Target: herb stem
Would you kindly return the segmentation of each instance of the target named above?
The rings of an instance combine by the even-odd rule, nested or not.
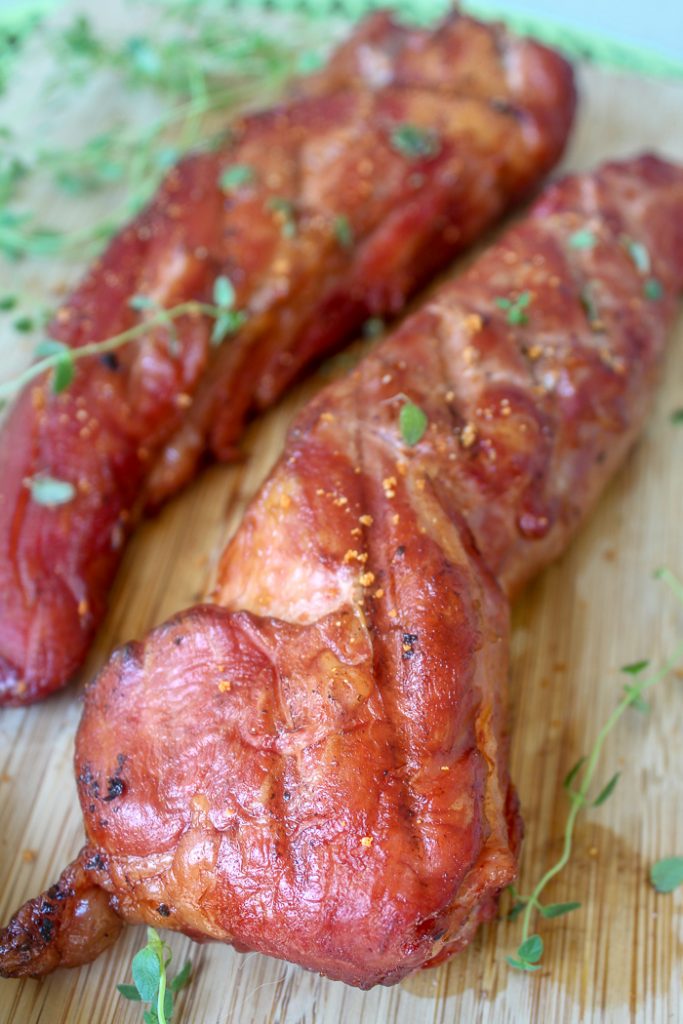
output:
[[[158,1024],[167,1024],[167,1020],[164,1007],[166,991],[166,970],[161,970],[159,978],[159,985],[157,999],[157,1012]]]
[[[578,789],[568,788],[571,807],[565,824],[563,848],[560,859],[545,872],[527,898],[515,893],[515,897],[525,904],[522,919],[522,946],[531,935],[531,924],[533,912],[541,909],[540,898],[547,885],[567,866],[572,852],[574,828],[579,811],[586,806],[588,791],[593,781],[602,750],[609,734],[629,707],[637,702],[645,692],[661,682],[680,662],[683,657],[683,640],[661,669],[652,675],[644,678],[628,690],[627,694],[620,700],[600,730],[590,754],[581,770],[581,782]],[[656,575],[666,583],[679,601],[683,604],[683,585],[669,569],[662,569]]]
[[[74,361],[95,355],[105,354],[142,337],[155,327],[164,325],[184,315],[206,315],[217,319],[223,311],[213,305],[191,300],[167,309],[163,309],[156,312],[143,321],[120,333],[104,340],[90,343],[74,349],[68,349],[69,356]],[[64,359],[64,352],[58,352],[37,361],[21,374],[0,386],[0,401],[10,398],[26,385],[46,371],[52,369]]]

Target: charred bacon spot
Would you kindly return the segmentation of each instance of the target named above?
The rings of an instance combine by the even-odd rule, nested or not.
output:
[[[89,858],[85,865],[85,870],[103,870],[105,866],[104,859],[100,853],[96,853],[93,857]]]
[[[167,904],[163,903],[160,903],[157,908],[158,914],[163,917],[170,917],[171,911]]]
[[[110,802],[122,796],[125,789],[125,784],[123,780],[119,775],[107,778],[107,795],[103,798],[104,802]]]
[[[418,640],[418,634],[406,632],[402,634],[402,655],[403,659],[408,659],[412,657],[415,652],[414,645]]]
[[[47,896],[50,900],[57,901],[61,901],[74,895],[73,889],[69,888],[62,888],[57,882],[47,890]]]
[[[78,783],[92,799],[96,800],[100,798],[100,787],[99,782],[92,772],[90,767],[87,763],[83,768],[78,777]],[[93,811],[95,805],[91,805]]]
[[[524,115],[515,105],[502,98],[494,97],[489,101],[489,105],[492,110],[505,116],[511,117],[517,120],[522,120]]]
[[[116,354],[112,352],[113,353],[105,353],[100,356],[100,362],[107,368],[115,372],[120,369],[120,362]]]

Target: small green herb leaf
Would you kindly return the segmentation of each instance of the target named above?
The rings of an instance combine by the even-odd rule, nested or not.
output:
[[[581,902],[568,902],[564,903],[550,904],[539,908],[542,916],[547,919],[559,917],[569,913],[581,907]]]
[[[600,325],[600,316],[593,290],[590,282],[582,290],[580,294],[580,301],[591,327],[595,329]]]
[[[587,229],[580,229],[575,232],[569,237],[568,242],[570,248],[578,250],[586,250],[591,249],[597,244],[597,239],[594,233]]]
[[[614,790],[616,786],[621,773],[617,771],[600,792],[592,804],[593,807],[597,807],[603,804],[607,800]]]
[[[53,372],[53,393],[59,394],[69,387],[73,379],[75,371],[75,365],[70,350],[55,364]]]
[[[0,299],[0,311],[10,311],[14,309],[18,303],[18,299],[16,295],[6,295]]]
[[[13,326],[16,331],[23,333],[27,333],[35,329],[35,322],[32,317],[25,315],[18,318],[13,322]]]
[[[539,964],[534,964],[527,961],[523,961],[510,956],[506,958],[508,964],[512,967],[521,971],[532,972],[541,969]]]
[[[213,296],[215,304],[222,310],[228,310],[233,307],[235,300],[235,290],[230,280],[225,276],[221,275],[216,278],[213,289]]]
[[[508,920],[512,921],[516,920],[526,907],[526,902],[522,901],[515,902],[506,916]]]
[[[266,201],[267,208],[274,212],[279,218],[281,225],[281,232],[284,238],[292,238],[296,236],[297,232],[297,226],[294,202],[285,198],[276,196],[272,196]]]
[[[507,312],[507,323],[513,326],[520,326],[528,323],[528,317],[525,311],[531,301],[531,293],[528,291],[524,291],[514,300],[504,297],[496,297],[494,301],[499,308]]]
[[[655,889],[660,893],[670,893],[683,884],[683,857],[678,856],[663,859],[653,864],[650,870],[650,880]]]
[[[517,954],[521,961],[532,963],[537,963],[541,958],[543,954],[544,946],[543,940],[539,934],[532,934],[518,947]]]
[[[140,294],[135,294],[128,301],[128,306],[137,312],[141,312],[147,310],[157,309],[157,304],[148,296]]]
[[[190,962],[186,963],[177,976],[172,979],[167,977],[167,970],[172,960],[172,954],[170,949],[153,928],[147,928],[147,945],[136,954],[133,960],[132,969],[135,985],[119,985],[118,990],[126,998],[151,1003],[150,1008],[144,1011],[143,1019],[154,1024],[169,1024],[173,1015],[174,997],[189,982],[191,970]]]
[[[403,439],[407,445],[413,446],[419,442],[424,435],[427,428],[428,422],[427,416],[421,408],[412,402],[407,402],[402,406],[399,416],[399,422],[401,434]]]
[[[135,953],[132,963],[132,974],[135,985],[142,999],[147,1002],[152,1002],[156,1000],[162,967],[158,954],[154,948],[147,946]]]
[[[629,241],[627,245],[628,251],[634,264],[639,271],[644,274],[649,272],[651,265],[650,255],[646,246],[639,242],[633,241]]]
[[[137,989],[134,985],[126,984],[118,984],[117,989],[124,998],[131,1001],[141,1001],[141,996]]]
[[[586,757],[582,756],[568,772],[563,781],[563,788],[566,790],[570,790],[573,783],[578,773],[586,761]]]
[[[39,474],[26,481],[30,491],[32,500],[37,504],[49,507],[56,507],[72,501],[76,493],[74,485],[69,482],[55,478],[46,474]]]
[[[354,240],[353,230],[348,217],[343,214],[335,217],[333,224],[333,228],[336,239],[342,248],[349,250],[353,248]]]
[[[191,979],[191,970],[192,970],[190,961],[187,961],[181,970],[171,982],[171,988],[174,994],[176,994],[182,989],[188,985]]]
[[[385,329],[385,323],[380,317],[371,317],[364,322],[362,330],[363,336],[367,338],[376,338],[380,336]]]
[[[635,676],[643,672],[650,664],[648,660],[642,660],[627,664],[621,667],[620,671],[623,673]]]
[[[244,185],[251,183],[254,179],[254,170],[250,165],[244,164],[235,164],[222,172],[219,180],[220,188],[227,193],[234,191]]]
[[[438,135],[432,131],[423,129],[410,123],[404,123],[394,128],[391,133],[391,146],[398,152],[410,159],[414,160],[436,156],[440,152],[441,144]]]
[[[234,333],[243,325],[246,320],[246,314],[241,311],[227,311],[218,316],[215,320],[211,337],[211,344],[215,346],[219,345],[229,335]]]
[[[633,709],[643,713],[648,713],[650,710],[650,705],[641,695],[640,688],[638,684],[631,685],[625,684],[623,688],[625,696],[629,698],[630,705]]]
[[[68,347],[64,343],[48,338],[38,343],[34,351],[34,356],[39,359],[59,354],[65,353],[69,351]]]
[[[679,425],[683,424],[683,408],[680,408],[673,411],[670,418],[672,423],[675,425]]]
[[[657,301],[661,299],[663,295],[663,288],[659,280],[655,278],[650,278],[643,284],[643,291],[646,298],[652,301]]]
[[[301,52],[297,59],[297,64],[296,69],[299,74],[309,74],[320,69],[324,66],[325,62],[323,55],[314,51],[309,50]]]

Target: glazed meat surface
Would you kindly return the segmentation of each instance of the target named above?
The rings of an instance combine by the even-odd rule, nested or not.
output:
[[[458,278],[443,286],[347,378],[328,386],[294,421],[283,455],[224,554],[213,603],[191,609],[116,653],[89,690],[77,740],[76,769],[88,843],[59,881],[60,901],[49,893],[25,905],[0,937],[0,970],[13,976],[42,973],[84,957],[84,929],[93,928],[92,956],[115,937],[118,920],[142,921],[281,957],[357,986],[394,983],[417,968],[439,963],[467,944],[479,924],[494,915],[499,892],[515,878],[521,827],[507,768],[505,690],[509,664],[508,599],[530,575],[559,553],[632,443],[647,413],[683,279],[683,169],[646,155],[565,180],[549,189],[530,214]],[[411,402],[427,415],[423,435],[405,439],[400,413]],[[74,904],[86,908],[73,927]]]
[[[31,703],[66,682],[82,661],[106,607],[108,590],[129,532],[143,506],[155,507],[192,477],[203,455],[233,459],[247,416],[273,402],[306,365],[346,340],[368,317],[398,312],[408,295],[538,181],[560,156],[573,117],[574,93],[570,67],[546,48],[510,37],[503,29],[453,15],[434,33],[400,27],[386,15],[376,15],[361,26],[330,66],[289,104],[240,120],[222,150],[188,157],[169,174],[149,208],[115,239],[53,321],[49,335],[73,348],[117,334],[151,313],[132,309],[128,300],[138,295],[165,309],[190,300],[210,302],[216,277],[228,277],[246,322],[236,335],[213,347],[211,318],[189,314],[113,354],[79,362],[74,383],[58,396],[48,378],[25,389],[0,433],[0,704]],[[54,509],[35,503],[28,483],[41,475],[67,481],[77,489],[74,499]]]

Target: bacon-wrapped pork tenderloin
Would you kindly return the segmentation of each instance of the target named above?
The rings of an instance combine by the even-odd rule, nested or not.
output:
[[[498,893],[515,878],[521,827],[507,766],[505,711],[509,596],[563,548],[636,437],[647,413],[683,279],[683,169],[648,155],[565,180],[549,189],[527,218],[413,315],[348,377],[328,387],[295,420],[282,457],[223,556],[214,603],[193,607],[117,653],[87,692],[75,760],[88,844],[54,889],[25,905],[0,937],[0,972],[35,975],[97,954],[118,932],[119,921],[142,921],[281,957],[360,987],[391,982],[450,957],[495,911]],[[89,924],[93,937],[91,952],[82,938]]]
[[[25,389],[0,433],[0,704],[34,702],[65,683],[81,663],[106,608],[108,590],[128,533],[144,505],[155,507],[192,477],[206,452],[222,460],[233,458],[247,416],[273,402],[308,363],[339,346],[370,316],[396,313],[415,289],[537,182],[560,156],[572,119],[575,100],[571,68],[550,50],[455,14],[435,32],[409,30],[380,15],[370,18],[310,86],[311,95],[239,121],[221,151],[190,156],[172,170],[148,209],[115,239],[53,321],[49,335],[72,348],[128,330],[140,315],[128,302],[136,295],[164,309],[192,300],[210,302],[216,277],[227,276],[246,320],[236,336],[212,347],[212,319],[190,313],[111,355],[79,361],[73,384],[55,396],[49,378]],[[33,501],[32,480],[55,477],[76,488],[73,499],[54,508]]]

